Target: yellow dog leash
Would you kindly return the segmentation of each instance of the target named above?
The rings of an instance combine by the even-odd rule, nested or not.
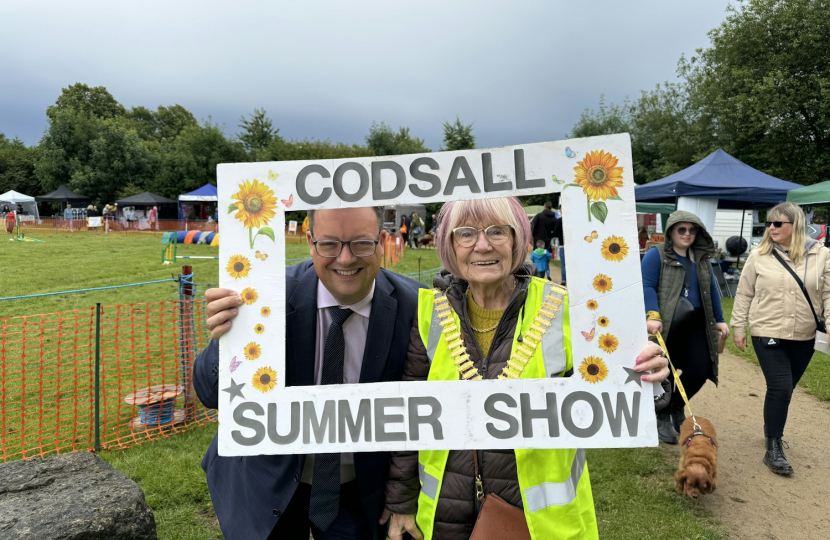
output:
[[[662,350],[667,359],[670,368],[674,376],[674,380],[678,390],[689,412],[690,416],[693,420],[695,431],[697,433],[702,433],[701,429],[691,409],[689,400],[685,391],[685,389],[675,368],[671,360],[665,343],[660,332],[648,335],[657,339]]]

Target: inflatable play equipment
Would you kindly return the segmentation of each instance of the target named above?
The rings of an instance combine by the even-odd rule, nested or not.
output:
[[[178,256],[176,253],[178,244],[199,244],[219,247],[219,234],[214,232],[198,231],[172,231],[163,233],[161,244],[164,245],[161,256],[161,264],[169,264],[174,262],[178,259],[211,259],[218,260],[217,256]]]

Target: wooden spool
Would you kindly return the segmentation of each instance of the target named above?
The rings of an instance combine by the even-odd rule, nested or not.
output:
[[[151,407],[157,404],[161,407],[162,402],[175,399],[185,391],[184,385],[177,384],[162,384],[144,388],[125,396],[124,401],[128,404],[140,407]],[[129,421],[130,428],[134,431],[144,431],[149,427],[157,427],[165,425],[177,424],[183,422],[186,418],[185,412],[181,410],[174,410],[170,421],[163,424],[145,424],[140,415],[133,418]]]

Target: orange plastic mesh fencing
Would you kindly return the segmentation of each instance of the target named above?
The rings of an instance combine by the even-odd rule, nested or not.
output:
[[[404,243],[402,237],[397,234],[387,234],[384,239],[384,252],[382,264],[382,267],[388,269],[394,267],[403,256],[404,248]]]
[[[0,330],[0,447],[3,461],[81,450],[91,449],[94,424],[92,397],[94,393],[95,309],[89,308],[58,313],[2,319]]]
[[[105,232],[105,228],[111,234],[115,233],[128,234],[154,234],[169,231],[194,230],[213,232],[218,232],[218,223],[207,221],[161,220],[151,226],[146,219],[137,221],[127,221],[119,219],[103,219],[100,227],[89,227],[87,219],[81,218],[71,220],[60,218],[42,218],[38,219],[23,220],[20,223],[20,231],[27,236],[46,233],[100,234]]]
[[[205,320],[204,303],[193,300],[110,306],[101,306],[100,329],[96,332],[96,307],[50,314],[0,319],[0,448],[3,462],[12,460],[95,448],[96,408],[96,334],[99,339],[98,417],[101,449],[123,448],[174,434],[216,419],[216,411],[204,409],[193,391],[191,370],[195,357],[210,339],[200,322]]]

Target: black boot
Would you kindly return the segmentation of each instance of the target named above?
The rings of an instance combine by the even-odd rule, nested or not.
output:
[[[657,423],[658,439],[663,442],[674,445],[677,444],[677,434],[672,425],[670,410],[667,408],[657,412]]]
[[[781,438],[774,438],[766,437],[766,452],[764,456],[763,461],[768,467],[773,472],[780,475],[792,475],[794,471],[790,464],[789,464],[783,451],[783,443]]]
[[[673,405],[670,412],[672,424],[676,432],[679,434],[681,426],[685,419],[684,405],[677,406]]]

